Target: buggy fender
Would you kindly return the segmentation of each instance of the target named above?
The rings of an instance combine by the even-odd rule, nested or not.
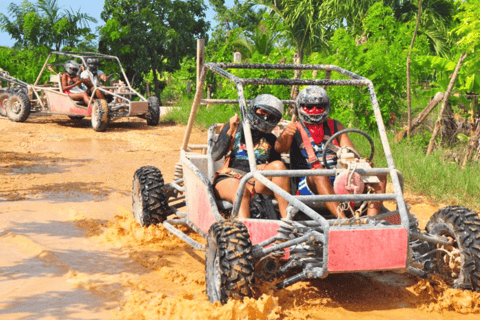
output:
[[[342,272],[363,271],[405,269],[407,263],[408,241],[408,230],[400,226],[377,228],[373,227],[365,228],[351,228],[347,229],[339,227],[330,227],[328,234],[328,268],[329,273]]]
[[[84,116],[89,116],[91,113],[91,108],[84,107],[76,105],[73,99],[66,94],[62,93],[55,92],[49,91],[44,91],[47,98],[49,107],[49,112],[52,113],[71,115]]]
[[[147,101],[131,101],[130,104],[130,115],[137,115],[146,114],[148,111],[149,105]]]

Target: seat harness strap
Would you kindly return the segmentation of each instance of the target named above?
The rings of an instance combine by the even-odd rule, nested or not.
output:
[[[310,167],[315,169],[319,169],[323,168],[320,160],[314,150],[312,145],[316,144],[308,129],[302,121],[297,121],[296,125],[301,135],[304,146],[308,156],[307,162],[310,166]],[[332,135],[334,134],[334,123],[333,119],[327,119],[327,124],[329,128]],[[338,142],[335,139],[333,142],[334,145],[339,146]],[[324,134],[324,130],[322,130],[322,136],[321,137],[323,142]],[[322,122],[322,129],[324,124]]]

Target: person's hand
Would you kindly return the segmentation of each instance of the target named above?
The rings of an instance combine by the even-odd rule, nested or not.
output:
[[[369,160],[371,159],[367,158],[364,158],[364,159],[373,169],[374,165],[373,162]]]
[[[296,123],[295,121],[291,121],[288,125],[283,132],[284,135],[289,136],[293,136],[295,133],[297,129],[296,127]]]
[[[230,118],[229,123],[231,128],[236,128],[238,125],[240,121],[238,114],[236,114]]]

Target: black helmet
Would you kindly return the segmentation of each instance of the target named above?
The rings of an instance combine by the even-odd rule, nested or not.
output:
[[[99,64],[99,62],[98,58],[89,58],[86,60],[86,64],[89,70],[94,73],[97,71],[97,68]]]
[[[66,62],[64,66],[65,67],[65,71],[72,77],[78,76],[77,75],[80,69],[80,64],[79,64],[73,60],[70,60]]]
[[[247,113],[247,117],[249,121],[252,128],[253,129],[266,133],[270,133],[275,127],[281,119],[283,115],[283,103],[279,99],[274,96],[270,94],[261,94],[251,101],[249,112]],[[270,114],[267,117],[257,113],[258,108]]]
[[[296,106],[299,118],[304,122],[310,124],[318,124],[322,123],[327,119],[330,108],[330,100],[328,95],[326,91],[321,87],[311,85],[313,86],[308,86],[300,91],[297,97],[296,102]],[[314,105],[324,107],[324,112],[316,114],[306,113],[303,109],[303,107],[314,106]]]

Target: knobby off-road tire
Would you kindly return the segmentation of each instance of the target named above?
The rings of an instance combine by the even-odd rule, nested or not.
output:
[[[91,123],[94,130],[98,132],[102,132],[106,130],[108,124],[109,116],[108,104],[106,100],[102,99],[96,99],[92,106],[92,108]]]
[[[214,223],[210,228],[207,240],[206,257],[206,288],[208,299],[212,302],[219,301],[224,305],[229,298],[238,299],[253,295],[254,275],[254,266],[252,254],[252,246],[247,228],[243,223],[235,221],[224,221]]]
[[[0,92],[0,116],[6,116],[6,102],[10,96],[10,93],[6,92],[2,92],[1,94]]]
[[[135,171],[133,181],[133,214],[136,221],[143,227],[147,227],[152,224],[159,224],[166,220],[169,213],[168,200],[163,190],[164,186],[164,180],[160,170],[152,166],[144,166]]]
[[[151,126],[157,126],[160,120],[160,102],[158,98],[159,97],[153,96],[148,98],[148,102],[149,104],[148,108],[148,112],[146,116],[147,124]]]
[[[458,206],[450,206],[437,211],[430,219],[426,227],[426,231],[431,234],[444,236],[453,240],[452,246],[445,247],[440,245],[432,245],[432,247],[441,250],[436,252],[433,261],[433,271],[441,276],[450,285],[455,288],[475,290],[480,290],[480,218],[475,212],[467,208]]]
[[[6,114],[8,118],[12,121],[19,122],[23,122],[27,120],[29,116],[30,112],[30,101],[27,95],[22,92],[18,92],[10,95],[10,98],[6,102]]]

